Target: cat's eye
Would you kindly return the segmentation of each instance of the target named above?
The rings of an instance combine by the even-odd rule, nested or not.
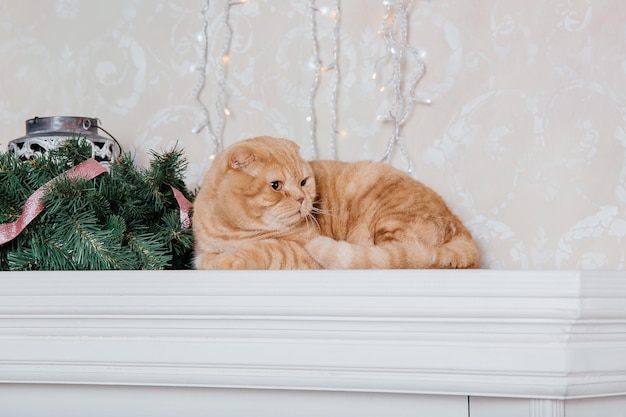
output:
[[[300,182],[300,186],[304,187],[306,185],[307,181],[306,177],[305,179],[304,179]]]
[[[274,190],[279,191],[283,188],[283,182],[279,181],[274,181],[270,183],[270,185]]]

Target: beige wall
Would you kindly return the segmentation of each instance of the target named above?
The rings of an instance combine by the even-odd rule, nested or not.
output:
[[[440,192],[473,232],[482,249],[485,268],[576,268],[625,269],[626,257],[626,7],[621,0],[486,0],[477,2],[415,0],[411,14],[410,31],[412,45],[425,51],[426,74],[418,88],[418,97],[432,99],[432,105],[417,105],[403,132],[403,141],[414,165],[414,175]],[[143,165],[148,159],[147,151],[168,148],[179,140],[190,162],[188,185],[196,186],[209,165],[210,146],[206,130],[192,134],[202,115],[192,95],[201,75],[191,67],[200,63],[203,1],[0,0],[0,147],[24,134],[24,121],[35,116],[69,115],[97,117]],[[231,7],[230,19],[234,31],[227,75],[228,108],[231,112],[224,130],[224,145],[251,136],[266,134],[292,138],[301,144],[304,156],[309,156],[308,97],[313,79],[310,26],[307,2],[292,0],[250,0],[245,4]],[[390,88],[381,93],[371,76],[376,62],[386,51],[378,31],[384,13],[382,1],[341,1],[340,85],[337,115],[342,136],[337,146],[339,159],[380,158],[384,153],[392,127],[375,117],[390,107]],[[201,97],[216,124],[215,103],[217,97],[216,70],[225,33],[220,29],[224,1],[211,1],[207,15],[209,41],[207,83]],[[317,140],[321,157],[329,157],[331,71],[322,74],[318,95]],[[321,58],[328,63],[332,52],[332,18],[319,13],[318,22]],[[391,162],[405,170],[406,162],[397,149]],[[332,7],[333,1],[316,1],[318,7]]]

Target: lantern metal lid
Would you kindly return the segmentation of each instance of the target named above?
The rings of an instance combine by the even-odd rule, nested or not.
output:
[[[86,117],[60,116],[52,117],[36,117],[26,120],[26,135],[9,142],[8,149],[21,159],[26,160],[61,146],[66,140],[73,139],[87,140],[92,148],[92,157],[100,162],[109,163],[119,156],[121,148],[116,139],[108,132],[100,126],[99,119]],[[105,137],[98,134],[98,128],[106,133],[109,137]]]

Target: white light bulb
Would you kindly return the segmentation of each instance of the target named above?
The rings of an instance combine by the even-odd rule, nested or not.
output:
[[[197,133],[199,132],[208,125],[208,121],[206,120],[204,120],[192,128],[192,133],[196,134]]]

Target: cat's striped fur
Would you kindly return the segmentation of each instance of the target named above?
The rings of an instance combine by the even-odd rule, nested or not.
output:
[[[441,197],[431,189],[402,172],[386,164],[368,161],[349,163],[334,161],[311,161],[311,165],[315,174],[318,198],[317,207],[323,214],[317,218],[323,236],[312,239],[305,247],[318,262],[326,268],[354,269],[359,268],[477,268],[479,264],[479,251],[469,232],[447,206]]]
[[[308,163],[299,156],[297,145],[292,141],[267,137],[259,137],[236,143],[227,149],[215,159],[195,200],[193,222],[197,269],[414,268],[475,268],[479,266],[478,249],[469,232],[434,191],[402,172],[382,163],[370,162],[345,163],[334,161],[315,161]]]

